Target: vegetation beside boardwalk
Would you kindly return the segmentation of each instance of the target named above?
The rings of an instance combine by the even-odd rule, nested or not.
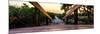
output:
[[[37,8],[33,7],[28,7],[28,5],[24,4],[24,6],[19,7],[13,6],[9,6],[9,27],[12,28],[26,27],[29,26],[35,26],[48,25],[49,24],[48,21],[50,21],[45,15],[40,12]],[[49,15],[53,18],[55,18],[52,16],[57,15],[59,15],[54,13],[48,12]]]
[[[13,6],[9,6],[9,27],[10,29],[14,28],[25,27],[30,27],[33,26],[31,27],[35,26],[48,25],[51,23],[50,19],[47,18],[49,17],[47,17],[43,14],[35,7],[28,7],[28,5],[24,4],[24,6],[19,7]],[[93,24],[93,12],[85,10],[82,10],[85,12],[81,13],[78,13],[79,19],[78,17],[78,21],[82,24]],[[59,17],[61,20],[63,16],[67,14],[65,12],[66,12],[67,12],[68,8],[64,8],[66,7],[70,7],[72,5],[68,5],[68,6],[65,4],[63,4],[61,10],[62,10],[66,11],[63,13],[64,14],[57,14],[49,12],[47,12],[53,19],[55,15]],[[74,15],[69,15],[71,16],[65,17],[69,20],[65,21],[65,24],[73,24],[74,23],[73,20],[76,21],[74,19]],[[94,8],[90,6],[86,7],[90,10],[92,9],[90,8]],[[84,7],[85,7],[85,6],[84,5]],[[86,16],[88,17],[85,17]],[[83,18],[82,19],[82,17],[83,17]]]

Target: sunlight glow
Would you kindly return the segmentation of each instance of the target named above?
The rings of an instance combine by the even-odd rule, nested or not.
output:
[[[62,5],[57,3],[39,3],[46,11],[55,13],[60,14],[61,14],[65,11],[61,10],[60,9]],[[9,5],[11,5],[19,7],[23,6],[23,3],[26,3],[29,7],[33,7],[30,3],[26,2],[14,1],[9,1]]]

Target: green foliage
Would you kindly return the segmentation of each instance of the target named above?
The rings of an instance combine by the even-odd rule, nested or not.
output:
[[[72,4],[62,4],[61,10],[64,10],[64,13],[61,15],[65,16],[67,11],[68,11],[70,7]]]
[[[46,17],[48,16],[46,16],[35,7],[33,8],[34,7],[30,7],[32,8],[28,7],[25,3],[24,6],[18,7],[13,6],[9,6],[9,27],[10,29],[13,28],[25,27],[38,26],[43,25],[47,25],[48,24],[48,20],[50,20]],[[52,17],[55,17],[53,16],[58,15],[60,18],[60,15],[59,14],[55,14],[50,12],[46,12]]]
[[[80,5],[85,8],[82,8],[85,10],[81,11],[79,8],[79,10],[84,13],[78,13],[78,15],[76,15],[76,16],[88,16],[87,18],[80,19],[78,18],[79,19],[78,20],[76,19],[74,19],[76,18],[78,17],[76,17],[75,16],[75,12],[74,11],[74,15],[70,15],[66,17],[65,22],[67,24],[71,23],[73,21],[74,20],[76,21],[74,22],[77,22],[79,20],[80,22],[81,21],[85,22],[85,24],[93,24],[93,14],[94,10],[92,9],[95,8],[91,5],[86,5],[88,6],[84,5]],[[64,14],[63,12],[62,16],[65,16],[67,11],[69,10],[69,6],[70,8],[72,4],[62,4],[61,10],[64,10]],[[75,18],[73,19],[73,20],[70,21],[67,21],[73,18]],[[80,6],[80,8],[81,8],[81,7]],[[87,8],[87,9],[86,10],[86,8]]]
[[[32,24],[33,19],[32,19],[34,15],[33,12],[34,14],[34,8],[30,8],[25,6],[18,8],[13,6],[9,6],[9,26],[10,28],[14,28],[27,26],[33,25]]]
[[[24,4],[24,6],[21,6],[21,7],[9,6],[9,26],[10,28],[19,28],[19,27],[36,26],[42,23],[37,23],[36,21],[38,21],[40,19],[41,20],[40,17],[45,17],[42,13],[40,13],[40,11],[37,9],[32,7],[30,8],[30,7],[28,7],[28,5]],[[40,18],[37,20],[36,17]],[[39,16],[41,16],[39,17]]]

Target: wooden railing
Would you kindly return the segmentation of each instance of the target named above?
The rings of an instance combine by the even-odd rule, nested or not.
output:
[[[50,19],[52,20],[52,16],[51,18],[49,14],[48,16],[48,13],[38,4],[40,3],[34,2],[28,2],[30,3],[38,9],[45,15]]]

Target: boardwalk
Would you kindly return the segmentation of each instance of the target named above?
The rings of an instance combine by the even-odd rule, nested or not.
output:
[[[60,24],[56,25],[51,25],[45,26],[33,27],[26,27],[22,28],[10,29],[9,33],[12,34],[19,33],[23,33],[36,32],[41,32],[54,31],[59,31],[66,30],[70,30],[83,29],[88,29],[93,28],[93,25],[65,25]]]

